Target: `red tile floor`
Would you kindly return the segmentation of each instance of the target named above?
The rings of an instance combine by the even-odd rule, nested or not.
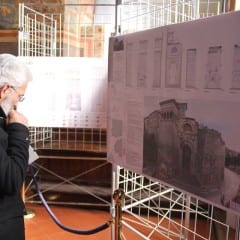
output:
[[[108,228],[98,233],[91,235],[81,235],[68,232],[59,227],[52,219],[47,212],[45,208],[41,205],[35,205],[31,204],[26,207],[35,213],[35,216],[31,218],[25,218],[25,226],[26,240],[81,240],[79,239],[88,240],[111,240],[111,227]],[[50,206],[52,210],[61,223],[68,227],[77,229],[86,230],[92,229],[103,224],[107,222],[111,219],[111,215],[107,211],[99,210],[86,210],[75,208],[68,207]],[[137,236],[127,229],[123,228],[124,236],[123,240],[140,240],[143,239]],[[157,240],[162,240],[167,238],[162,238],[158,236],[159,237],[154,237],[150,239]]]
[[[25,218],[25,226],[26,240],[75,240],[79,239],[94,240],[111,240],[111,231],[110,227],[96,234],[92,235],[80,235],[68,232],[59,227],[52,219],[47,212],[45,208],[41,205],[27,205],[27,208],[35,213],[35,216],[31,218]],[[96,227],[103,224],[112,218],[108,212],[99,210],[85,210],[67,207],[51,206],[52,210],[56,216],[65,226],[78,229],[84,230],[88,230]]]
[[[81,240],[79,239],[88,240],[111,240],[111,227],[108,228],[98,233],[91,235],[81,235],[68,232],[59,227],[52,219],[47,212],[45,208],[41,205],[34,205],[30,204],[32,205],[27,205],[27,208],[35,213],[35,216],[31,218],[25,218],[25,226],[26,240]],[[86,210],[75,208],[54,206],[50,206],[52,210],[61,223],[68,227],[77,229],[86,230],[92,229],[103,224],[107,222],[111,219],[111,215],[107,211],[99,210]],[[140,240],[143,239],[137,236],[127,229],[123,228],[124,236],[123,240]],[[152,240],[162,240],[167,238],[162,238],[158,236],[157,238],[153,236]]]
[[[25,224],[26,240],[77,240],[81,239],[88,240],[111,240],[111,227],[110,227],[98,233],[91,235],[81,235],[68,232],[59,227],[52,219],[47,212],[45,208],[41,205],[27,204],[27,210],[33,210],[35,216],[31,218],[25,218]],[[102,210],[84,209],[59,206],[55,206],[50,206],[52,210],[56,216],[62,224],[68,227],[77,229],[86,230],[92,229],[103,224],[107,222],[112,218],[109,212]],[[143,239],[138,236],[131,231],[124,227],[122,228],[124,235],[123,240],[138,240]],[[151,240],[162,240],[171,239],[173,238],[164,237],[159,235],[152,235]],[[204,222],[200,222],[199,225],[200,228],[203,232],[207,230]],[[198,238],[190,238],[188,239],[200,239]],[[144,232],[145,230],[141,231]]]

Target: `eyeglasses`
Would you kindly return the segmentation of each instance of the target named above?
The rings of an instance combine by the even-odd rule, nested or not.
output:
[[[14,86],[10,86],[10,88],[12,88],[18,95],[18,100],[19,102],[23,102],[25,98],[25,96],[19,93],[15,87]]]

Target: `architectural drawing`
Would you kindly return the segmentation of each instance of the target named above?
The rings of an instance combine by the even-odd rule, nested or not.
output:
[[[187,49],[186,70],[186,88],[196,88],[196,65],[197,49]]]
[[[147,52],[140,52],[138,58],[138,64],[137,81],[137,87],[146,87],[147,75]]]
[[[233,89],[240,89],[240,45],[236,44],[235,44],[234,48],[233,63],[232,82],[231,85],[232,90]]]
[[[205,81],[206,81],[206,85],[205,87],[209,89],[219,89],[221,88],[222,72],[222,66],[221,62],[222,48],[221,46],[216,46],[212,47],[209,47],[208,52],[208,59],[206,72],[206,76]]]
[[[154,42],[154,59],[153,61],[154,67],[153,82],[152,87],[155,88],[160,88],[161,86],[161,74],[162,52],[162,39],[155,39]]]
[[[167,55],[166,74],[166,87],[175,88],[180,88],[181,86],[181,67],[182,57],[181,44],[179,43],[169,43],[167,47]]]
[[[147,40],[143,40],[139,42],[139,48],[138,61],[137,78],[137,87],[146,87],[147,77],[148,64],[147,61],[148,43],[148,41]]]

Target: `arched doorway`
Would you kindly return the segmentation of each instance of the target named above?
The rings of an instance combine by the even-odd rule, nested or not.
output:
[[[191,160],[191,156],[192,152],[190,147],[189,146],[185,144],[182,149],[182,170],[184,175],[187,175],[185,174],[189,175],[190,173]]]

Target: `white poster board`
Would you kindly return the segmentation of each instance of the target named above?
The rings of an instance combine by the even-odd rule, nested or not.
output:
[[[185,23],[171,25],[136,33],[113,37],[110,41],[109,65],[108,138],[108,158],[110,162],[163,181],[180,189],[197,195],[240,213],[240,113],[239,109],[240,101],[240,33],[239,29],[240,17],[240,11]]]
[[[23,57],[24,61],[26,61],[33,73],[33,80],[28,86],[26,94],[26,99],[23,103],[19,104],[19,108],[28,116],[30,126],[45,127],[94,128],[106,128],[106,110],[107,88],[107,59],[99,58],[58,57],[33,57],[29,58]]]

